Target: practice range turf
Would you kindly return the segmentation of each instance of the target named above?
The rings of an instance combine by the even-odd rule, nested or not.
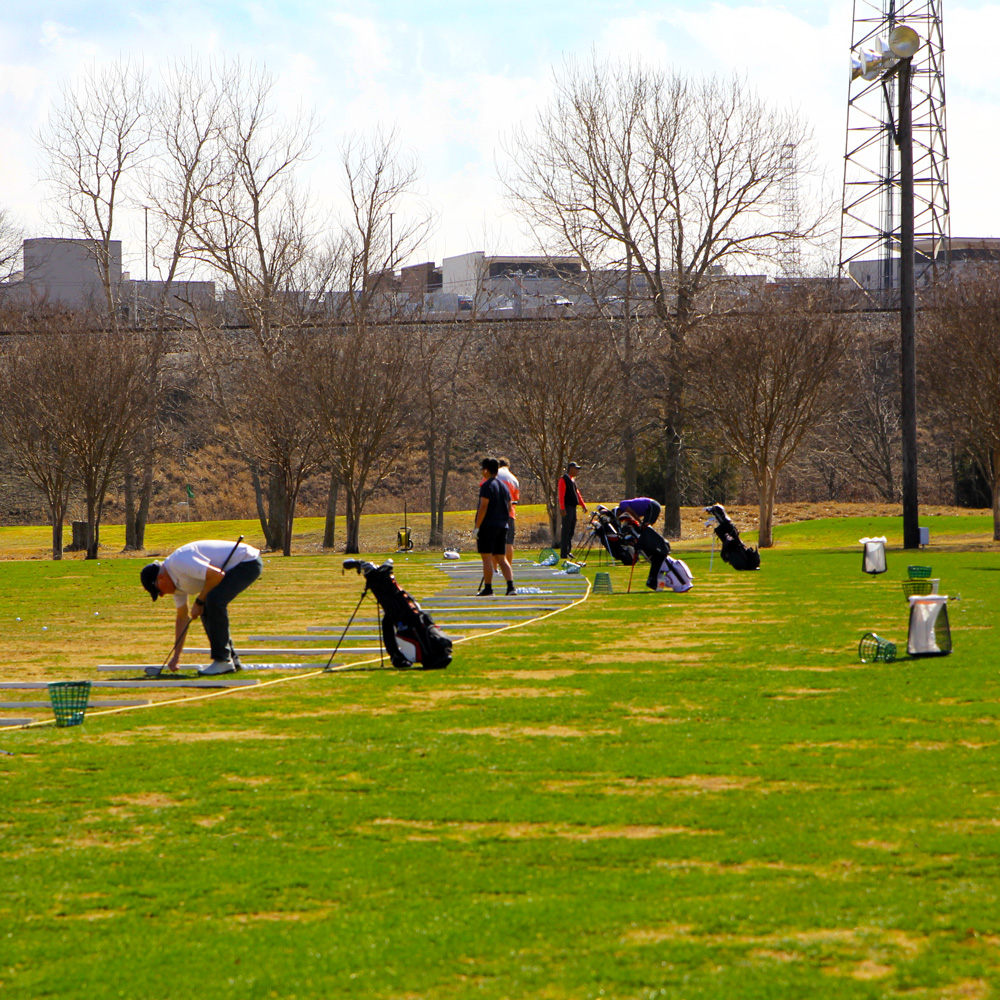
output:
[[[435,673],[365,670],[297,679],[248,691],[115,714],[90,713],[82,727],[0,731],[0,997],[7,998],[546,998],[927,998],[985,1000],[1000,991],[1000,780],[1000,675],[995,648],[1000,602],[1000,566],[988,518],[934,519],[927,551],[903,552],[900,519],[822,521],[780,527],[758,573],[734,573],[704,539],[676,547],[695,573],[695,589],[683,595],[649,593],[625,568],[587,564],[586,575],[610,571],[614,591],[546,620],[458,646],[450,669]],[[142,560],[116,559],[0,562],[0,608],[5,650],[0,679],[97,677],[92,666],[111,654],[161,661],[169,650],[170,609],[144,599],[135,582]],[[235,635],[346,620],[362,591],[357,575],[341,576],[338,556],[268,557],[263,579],[232,606]],[[901,584],[911,563],[928,565],[951,596],[952,656],[916,659],[906,657],[907,606]],[[397,557],[397,578],[422,599],[444,584],[434,554]],[[859,537],[887,533],[890,571],[876,579],[862,575]],[[860,663],[857,642],[870,629],[898,644],[896,663]]]

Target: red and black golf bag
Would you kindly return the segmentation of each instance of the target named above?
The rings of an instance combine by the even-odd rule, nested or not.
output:
[[[401,670],[414,667],[428,670],[446,668],[452,660],[452,642],[420,607],[407,592],[398,585],[393,574],[393,562],[390,558],[380,566],[359,560],[345,560],[344,568],[354,568],[365,576],[366,590],[370,590],[383,610],[382,635],[385,647],[393,666]]]
[[[740,540],[739,532],[720,504],[713,504],[704,509],[716,519],[715,533],[721,542],[721,558],[736,570],[757,570],[760,566],[759,548],[750,548]]]

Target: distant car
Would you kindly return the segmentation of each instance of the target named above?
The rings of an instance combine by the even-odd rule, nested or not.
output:
[[[572,301],[562,296],[553,296],[550,300],[550,304],[552,305],[564,307],[569,307],[573,305]]]
[[[473,299],[471,296],[463,295],[458,295],[458,309],[461,311],[472,311],[473,307]]]

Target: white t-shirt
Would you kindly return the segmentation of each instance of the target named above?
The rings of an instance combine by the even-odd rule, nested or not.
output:
[[[512,518],[516,518],[516,505],[519,500],[519,482],[507,467],[501,467],[496,477],[506,485],[511,498],[510,514]]]
[[[174,595],[175,606],[179,608],[186,605],[188,597],[198,595],[205,583],[208,567],[224,570],[260,556],[260,550],[241,542],[234,548],[233,542],[222,540],[202,540],[185,544],[177,549],[163,561],[162,567],[169,575],[176,588]]]

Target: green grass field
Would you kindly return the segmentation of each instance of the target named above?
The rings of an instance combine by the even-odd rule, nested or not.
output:
[[[719,998],[925,998],[985,1000],[1000,990],[1000,665],[995,651],[1000,605],[1000,567],[988,517],[933,518],[931,549],[902,552],[900,519],[828,520],[779,527],[759,573],[735,574],[701,538],[677,546],[695,574],[695,589],[684,595],[650,594],[620,566],[611,571],[615,592],[543,621],[459,646],[449,670],[429,673],[368,670],[297,679],[248,691],[115,714],[90,713],[83,727],[0,731],[0,997],[7,998],[465,998]],[[1,678],[84,676],[106,651],[162,659],[169,648],[169,612],[144,598],[135,580],[142,559],[110,558],[94,562],[0,561]],[[339,575],[339,556],[268,557],[263,579],[232,608],[237,633],[299,627],[325,619],[344,621],[360,595],[359,577]],[[962,595],[950,608],[955,651],[948,657],[906,658],[907,606],[900,587],[909,563],[931,565],[944,593]],[[397,578],[422,598],[442,584],[432,554],[397,557]],[[862,575],[859,537],[884,532],[890,537],[889,573],[874,579]],[[861,664],[857,640],[870,629],[898,643],[897,663]]]

